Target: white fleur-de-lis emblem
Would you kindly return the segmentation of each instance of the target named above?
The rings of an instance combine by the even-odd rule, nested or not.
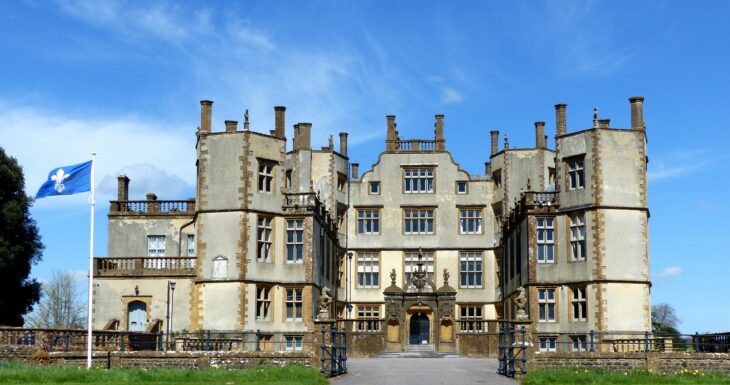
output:
[[[70,174],[65,174],[64,170],[59,168],[56,174],[51,176],[51,180],[55,181],[55,185],[54,189],[59,193],[61,193],[64,191],[65,187],[63,183],[69,176],[70,178]]]

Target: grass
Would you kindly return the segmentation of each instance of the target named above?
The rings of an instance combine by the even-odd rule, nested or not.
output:
[[[642,370],[624,372],[618,371],[596,370],[589,370],[582,368],[551,370],[541,369],[528,374],[522,381],[522,385],[573,384],[598,384],[602,385],[625,384],[659,384],[663,385],[686,384],[705,384],[730,385],[730,376],[719,373],[688,370],[666,373]]]
[[[96,369],[52,367],[36,367],[7,364],[0,364],[0,384],[63,384],[67,385],[82,384],[112,384],[131,385],[144,384],[167,385],[190,385],[194,384],[229,385],[237,385],[241,384],[252,385],[258,384],[277,385],[291,384],[298,385],[328,385],[328,380],[315,369],[292,365],[284,367],[265,367],[241,370],[208,369],[199,371],[183,369]]]

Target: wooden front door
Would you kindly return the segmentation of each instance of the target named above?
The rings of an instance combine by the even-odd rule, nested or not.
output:
[[[128,331],[145,331],[146,325],[146,303],[139,301],[134,301],[129,303],[128,308]]]

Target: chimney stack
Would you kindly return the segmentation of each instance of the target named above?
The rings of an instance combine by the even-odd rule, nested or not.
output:
[[[118,181],[118,193],[117,200],[121,201],[125,201],[128,200],[129,185],[130,179],[125,175],[121,175],[117,177]]]
[[[485,173],[486,175],[490,175],[491,173],[491,163],[489,162],[485,162]]]
[[[359,177],[359,163],[352,163],[351,166],[351,179],[358,179]]]
[[[347,143],[348,133],[344,132],[340,132],[342,133],[339,133],[340,141],[340,154],[346,157],[347,157]]]
[[[386,115],[387,124],[386,147],[386,151],[395,151],[397,147],[397,134],[395,120],[395,115]]]
[[[230,133],[232,132],[236,132],[237,128],[237,125],[238,121],[232,120],[225,120],[225,124],[226,132]]]
[[[435,117],[435,151],[443,151],[445,146],[444,145],[445,141],[444,134],[444,114],[436,114]]]
[[[567,104],[555,104],[556,118],[556,136],[560,136],[567,133],[566,112]]]
[[[157,199],[157,195],[153,193],[147,193],[146,195],[147,201],[156,201]]]
[[[535,122],[534,125],[535,125],[536,143],[536,148],[538,148],[542,149],[546,148],[545,134],[545,122]]]
[[[641,96],[633,96],[629,98],[631,109],[631,119],[632,129],[641,130],[645,130],[645,124],[643,118],[643,104],[644,98]]]
[[[302,150],[311,150],[311,123],[299,123],[294,126],[294,144],[293,148],[295,151]]]
[[[499,132],[498,130],[494,130],[490,132],[491,134],[491,156],[493,156],[498,152],[498,148]]]
[[[275,125],[274,136],[281,138],[285,138],[285,114],[286,106],[274,106],[275,114]]]
[[[610,123],[610,119],[600,119],[597,121],[599,129],[600,128],[609,128]]]
[[[209,133],[211,132],[211,128],[212,108],[213,102],[208,100],[200,100],[201,108],[201,115],[200,132]]]

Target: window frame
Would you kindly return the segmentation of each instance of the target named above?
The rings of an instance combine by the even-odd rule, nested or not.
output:
[[[574,322],[587,322],[588,317],[587,296],[587,289],[584,285],[580,287],[575,287],[571,288],[571,320]],[[576,317],[576,312],[578,313],[578,317]]]
[[[585,213],[575,213],[568,216],[569,222],[569,253],[571,262],[581,262],[586,261],[587,248],[586,219]],[[580,255],[576,255],[578,250],[580,251]]]
[[[303,264],[304,233],[304,218],[286,218],[286,263],[291,264]],[[290,233],[294,232],[294,242],[291,241]],[[299,222],[301,222],[301,228],[297,227]],[[289,226],[294,222],[294,228]],[[294,255],[290,255],[293,251]],[[302,240],[298,240],[299,237]]]
[[[403,167],[403,174],[402,178],[403,182],[403,194],[432,194],[436,193],[436,184],[435,167],[431,166],[411,166],[407,167]],[[416,190],[413,189],[415,181]],[[415,172],[417,173],[416,175],[412,174]]]
[[[274,217],[266,215],[257,215],[257,250],[256,261],[260,263],[273,263],[274,259],[273,254],[273,239]],[[261,235],[265,235],[263,240]],[[262,227],[262,219],[264,224]],[[266,225],[268,219],[268,226]]]
[[[187,234],[187,256],[190,257],[195,257],[196,255],[196,249],[195,234]]]
[[[482,251],[459,251],[459,288],[470,289],[484,289],[484,257]],[[470,275],[472,275],[474,284],[470,285],[468,284]],[[467,271],[463,270],[465,261],[466,263]],[[473,264],[473,269],[469,269],[471,261]],[[473,257],[473,261],[469,259]]]
[[[571,345],[571,351],[576,352],[584,352],[588,351],[588,341],[586,335],[570,335]]]
[[[358,332],[380,332],[381,328],[381,308],[380,304],[358,304],[356,307],[356,315],[357,323],[356,328]]]
[[[402,209],[402,213],[403,221],[402,219],[403,233],[405,235],[432,235],[436,234],[436,207],[404,207]],[[416,224],[416,227],[419,231],[413,232],[413,224]],[[430,216],[421,216],[424,211],[428,215],[430,212]],[[419,229],[423,227],[426,230],[423,232]],[[417,213],[417,215],[413,217],[413,213]],[[430,225],[430,232],[429,229],[429,223]]]
[[[554,264],[556,259],[555,250],[556,233],[555,229],[557,221],[555,217],[537,217],[535,224],[535,235],[537,251],[537,262],[540,264]],[[548,239],[548,234],[552,234],[552,239]],[[540,221],[544,221],[544,225],[540,225]],[[539,236],[544,233],[543,239]],[[551,222],[549,226],[547,222]]]
[[[543,337],[539,337],[539,352],[557,352],[557,336],[545,336]]]
[[[267,194],[272,194],[275,190],[275,186],[276,166],[278,162],[272,160],[261,158],[257,158],[257,192]]]
[[[303,305],[304,301],[303,294],[303,287],[286,287],[284,291],[284,300],[285,304],[284,321],[303,321]],[[290,291],[292,295],[290,297]]]
[[[356,234],[361,235],[380,235],[380,228],[381,208],[377,207],[361,207],[356,209]],[[365,213],[370,212],[373,214],[369,217],[365,216],[366,215],[361,216],[361,213]],[[366,231],[368,223],[371,223],[371,231]],[[361,221],[363,222],[361,227]]]
[[[468,195],[469,193],[469,185],[468,181],[456,181],[455,184],[455,193],[458,195]],[[464,189],[465,190],[461,191],[460,190],[460,185],[462,185],[463,183]]]
[[[284,335],[284,345],[285,351],[303,351],[303,335]]]
[[[485,313],[483,304],[459,304],[459,322],[460,326],[459,329],[460,333],[479,333],[484,332],[484,324],[483,322]],[[469,310],[473,310],[472,315]]]
[[[369,182],[368,183],[368,195],[380,195],[381,193],[381,182],[379,181],[371,181]],[[376,187],[376,191],[374,193],[373,190],[374,185]]]
[[[557,304],[557,297],[556,288],[538,288],[538,323],[555,323],[558,321]],[[550,298],[549,293],[552,293],[552,299]],[[550,317],[551,313],[553,317]]]
[[[166,235],[147,235],[147,257],[166,257]],[[152,248],[153,245],[156,248]],[[151,251],[154,250],[154,252]]]
[[[380,253],[367,251],[368,252],[357,252],[355,266],[356,264],[356,287],[359,289],[376,289],[380,288]],[[364,277],[370,277],[370,285],[360,283],[366,281]],[[361,274],[363,278],[361,281]]]
[[[255,319],[258,321],[271,321],[273,318],[272,293],[273,287],[266,285],[256,285],[256,310]]]
[[[585,189],[585,155],[579,155],[570,157],[564,159],[564,163],[566,172],[566,186],[569,191],[581,190]]]
[[[484,234],[484,207],[458,207],[458,227],[460,235],[479,235]],[[474,225],[478,228],[478,230],[472,231],[468,231],[470,221],[474,221]],[[477,216],[469,217],[469,212],[473,212],[479,215]],[[462,215],[466,212],[466,216]]]

